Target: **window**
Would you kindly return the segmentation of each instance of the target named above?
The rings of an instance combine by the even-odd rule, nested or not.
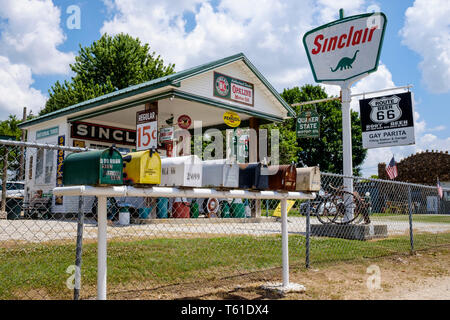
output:
[[[29,172],[28,179],[31,180],[32,180],[33,166],[34,165],[33,160],[33,156],[30,156],[29,165]]]
[[[6,185],[6,189],[9,190],[24,190],[24,184],[22,183],[8,182]]]
[[[45,184],[49,184],[51,181],[52,176],[54,167],[54,156],[55,150],[46,149],[45,160]]]
[[[44,165],[44,149],[41,148],[37,150],[36,163],[36,175],[35,177],[37,181],[42,177]]]

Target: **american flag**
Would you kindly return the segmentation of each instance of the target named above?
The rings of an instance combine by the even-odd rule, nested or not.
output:
[[[394,156],[393,156],[387,168],[386,169],[387,174],[390,180],[391,178],[391,180],[398,176],[397,168],[397,165],[395,161]]]
[[[443,190],[441,184],[440,186],[439,178],[437,178],[437,185],[438,193],[440,198],[443,198]]]

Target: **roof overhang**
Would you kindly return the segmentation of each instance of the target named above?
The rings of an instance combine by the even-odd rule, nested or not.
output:
[[[92,99],[46,114],[24,122],[18,125],[22,129],[64,116],[68,117],[69,121],[91,118],[106,113],[134,107],[145,103],[168,98],[172,96],[177,98],[204,104],[210,106],[246,114],[268,121],[283,122],[283,117],[238,107],[238,105],[219,101],[179,90],[181,81],[212,70],[241,60],[261,82],[279,104],[281,108],[286,109],[288,117],[296,117],[295,111],[283,100],[279,94],[256,68],[246,57],[244,54],[240,53],[235,55],[225,58],[150,81],[123,89]]]

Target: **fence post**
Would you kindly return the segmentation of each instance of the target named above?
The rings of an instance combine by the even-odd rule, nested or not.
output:
[[[106,300],[107,276],[107,196],[98,196],[98,211],[97,209],[98,218],[98,254],[97,295],[97,300]]]
[[[78,212],[77,227],[76,253],[75,266],[76,264],[75,275],[74,300],[80,300],[81,278],[81,274],[82,252],[83,228],[84,224],[83,196],[79,196]]]
[[[413,231],[412,212],[412,206],[411,191],[411,187],[412,186],[408,185],[408,198],[409,214],[409,218],[410,244],[411,248],[410,249],[412,255],[414,252],[414,246]]]
[[[1,201],[0,218],[2,218],[7,219],[6,204],[6,197],[7,191],[6,193],[7,177],[7,173],[8,163],[9,151],[8,147],[5,146],[4,156],[3,161],[2,184],[2,192]]]
[[[310,201],[309,199],[307,203],[306,218],[306,239],[305,264],[306,268],[309,268],[310,266]]]

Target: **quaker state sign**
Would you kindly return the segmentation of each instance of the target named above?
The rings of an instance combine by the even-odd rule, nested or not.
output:
[[[320,119],[319,115],[316,111],[313,110],[309,111],[305,111],[301,112],[297,118],[296,123],[296,130],[297,138],[319,138],[320,134]]]
[[[362,132],[363,148],[369,148],[388,147],[393,146],[410,145],[415,143],[412,95],[411,91],[406,93],[396,94],[385,96],[360,100],[360,113]]]
[[[313,74],[315,81],[325,83],[336,84],[377,70],[387,19],[383,13],[370,13],[352,16],[337,20],[312,30],[306,33],[303,38],[303,42]]]
[[[254,84],[226,75],[214,71],[213,96],[251,106],[255,105],[254,104]]]

